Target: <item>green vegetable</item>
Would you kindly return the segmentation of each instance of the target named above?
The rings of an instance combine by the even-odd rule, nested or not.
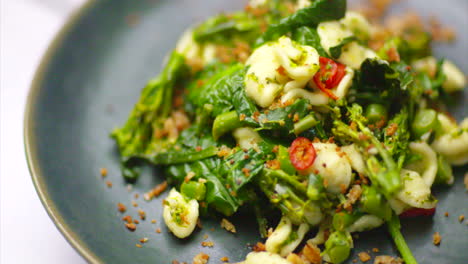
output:
[[[388,203],[385,199],[383,195],[379,193],[377,189],[371,186],[362,185],[362,193],[361,198],[359,203],[362,211],[371,214],[375,215],[385,220],[389,220],[392,214],[392,210]]]
[[[321,46],[320,37],[318,34],[316,29],[311,27],[304,26],[298,28],[293,31],[292,38],[298,43],[302,45],[306,45],[314,47],[316,49],[320,56],[324,57],[328,57],[328,55],[324,48]]]
[[[374,124],[378,122],[383,120],[385,122],[387,121],[388,115],[387,110],[383,105],[379,104],[371,104],[367,106],[365,113],[366,118],[368,119],[369,123]]]
[[[265,43],[276,39],[292,31],[297,28],[304,26],[309,26],[314,27],[323,21],[336,20],[343,18],[346,11],[346,0],[335,0],[331,1],[327,0],[316,0],[309,6],[299,10],[295,13],[282,19],[277,23],[270,25],[265,33],[257,40],[256,45],[257,47]]]
[[[418,263],[414,257],[403,236],[401,233],[400,228],[401,228],[400,221],[397,215],[393,214],[391,218],[387,223],[388,232],[389,232],[404,261],[404,263],[409,264],[416,264]]]
[[[393,158],[391,154],[383,144],[376,137],[365,124],[366,120],[362,113],[362,107],[357,104],[354,104],[348,108],[349,119],[356,124],[360,132],[354,130],[348,125],[338,119],[333,122],[334,126],[332,131],[335,136],[339,138],[346,138],[365,149],[371,147],[375,148],[381,160],[378,159],[376,155],[371,155],[367,152],[364,153],[367,160],[366,165],[371,179],[373,183],[377,184],[386,196],[391,196],[401,188],[400,172],[400,168]]]
[[[319,123],[319,121],[317,121],[313,115],[307,115],[307,116],[300,120],[296,123],[294,125],[294,131],[296,135],[297,135],[313,127]]]
[[[217,116],[214,121],[212,130],[213,138],[216,140],[220,137],[226,133],[242,126],[242,124],[236,111],[230,111]]]
[[[345,229],[355,222],[359,217],[359,215],[346,212],[338,212],[340,213],[336,213],[333,215],[332,224],[333,228],[338,231],[345,231]]]
[[[198,42],[207,42],[223,44],[223,45],[230,44],[232,45],[233,39],[241,39],[250,43],[261,33],[259,20],[245,12],[237,12],[228,15],[222,14],[210,18],[194,29],[194,39]]]
[[[278,160],[280,163],[280,168],[285,172],[289,174],[295,174],[296,172],[296,170],[292,164],[290,160],[288,148],[285,147],[280,145],[278,148]]]
[[[199,201],[204,200],[206,195],[206,188],[204,183],[195,181],[190,181],[188,182],[184,182],[181,186],[181,193],[185,196],[190,199],[195,199]]]
[[[324,252],[328,257],[331,263],[338,264],[343,262],[349,257],[352,245],[352,240],[351,236],[348,232],[336,231],[330,234],[328,239],[325,243],[325,250]]]
[[[440,130],[440,125],[439,121],[437,117],[437,113],[435,110],[429,109],[423,109],[416,113],[416,114],[412,124],[411,128],[413,135],[416,139],[420,139],[422,135],[423,135],[429,132],[434,132]]]
[[[435,184],[441,184],[445,185],[453,183],[454,176],[453,173],[452,168],[450,164],[442,155],[438,155],[437,159],[437,163],[438,167],[436,177],[434,183]]]
[[[127,121],[123,127],[113,131],[111,135],[117,142],[122,159],[125,161],[135,156],[143,155],[160,151],[173,143],[167,140],[161,140],[155,136],[155,130],[161,127],[164,120],[170,113],[172,109],[171,102],[176,81],[184,75],[185,70],[184,57],[180,54],[174,51],[171,55],[166,66],[158,77],[150,81],[143,90],[139,100],[132,111]]]
[[[312,200],[318,200],[322,198],[325,194],[325,189],[323,185],[323,178],[318,175],[313,174],[309,174],[307,189],[307,197]]]

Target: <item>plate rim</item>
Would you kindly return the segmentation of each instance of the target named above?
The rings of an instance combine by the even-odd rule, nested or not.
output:
[[[92,251],[65,222],[63,216],[58,211],[56,207],[55,202],[51,199],[44,181],[44,176],[41,174],[40,165],[37,159],[37,143],[36,138],[32,130],[35,126],[35,121],[33,118],[33,112],[37,104],[37,99],[41,89],[41,84],[44,78],[46,71],[50,64],[50,60],[56,55],[56,52],[72,29],[83,16],[93,7],[99,2],[90,0],[86,0],[73,10],[68,16],[65,21],[49,43],[39,62],[34,74],[27,94],[23,120],[23,129],[24,149],[28,168],[34,187],[45,210],[55,226],[66,240],[86,262],[99,264],[104,263],[103,260],[96,256]]]

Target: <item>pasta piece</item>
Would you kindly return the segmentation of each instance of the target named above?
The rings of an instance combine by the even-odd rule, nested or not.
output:
[[[461,122],[461,126],[459,128],[454,122],[444,115],[440,114],[439,113],[438,118],[444,130],[445,134],[435,139],[431,146],[436,152],[444,156],[451,164],[456,165],[462,165],[468,163],[468,118]]]
[[[275,229],[273,233],[269,236],[265,243],[266,249],[268,252],[275,253],[279,253],[284,242],[285,241],[287,240],[290,235],[292,231],[292,224],[291,220],[287,217],[283,216],[280,221],[278,225]]]
[[[305,235],[309,230],[309,225],[305,223],[300,224],[298,227],[294,226],[291,220],[287,217],[283,216],[280,222],[273,233],[267,240],[265,244],[267,251],[271,253],[277,253],[281,256],[286,256],[294,250],[302,241]]]
[[[448,60],[444,60],[442,67],[442,70],[446,78],[442,85],[442,87],[445,91],[449,93],[461,90],[463,90],[466,85],[466,78],[463,72],[454,64]],[[433,73],[436,71],[437,61],[434,57],[430,56],[413,62],[413,66],[416,70],[424,72]]]
[[[268,107],[284,89],[290,90],[298,88],[303,88],[306,84],[315,74],[319,68],[319,56],[316,50],[312,47],[297,44],[287,37],[282,37],[276,42],[268,43],[256,49],[246,63],[250,66],[246,75],[245,82],[246,94],[256,102],[260,107]]]
[[[346,229],[350,232],[361,232],[366,231],[377,228],[377,227],[381,226],[384,222],[382,219],[374,215],[363,215]]]
[[[364,41],[368,39],[372,32],[372,27],[371,25],[364,16],[356,12],[352,11],[347,11],[345,17],[340,20],[340,22],[346,26],[355,36]]]
[[[291,263],[277,254],[268,252],[252,252],[247,255],[245,262],[236,263],[239,264],[257,264],[261,263],[266,264],[291,264]]]
[[[244,149],[250,149],[256,147],[258,142],[262,141],[261,137],[260,136],[253,128],[248,127],[244,127],[242,128],[238,128],[233,131],[233,135],[240,147]]]
[[[343,187],[348,188],[351,182],[352,178],[352,173],[351,166],[349,161],[345,155],[341,155],[337,152],[338,146],[332,143],[312,143],[317,153],[317,157],[309,170],[318,174],[323,177],[327,191],[334,193],[340,193]]]
[[[323,224],[319,226],[319,229],[316,235],[312,238],[307,241],[308,244],[319,245],[325,243],[325,230],[329,228]]]
[[[409,165],[405,168],[416,171],[420,174],[427,186],[432,186],[436,176],[438,168],[437,161],[437,156],[433,149],[425,142],[411,142],[409,146],[411,152],[418,154],[422,156],[422,160],[416,162]]]
[[[188,237],[192,233],[195,228],[198,219],[199,213],[199,207],[198,202],[194,199],[187,201],[185,199],[180,193],[173,188],[170,192],[168,196],[164,201],[163,210],[163,217],[166,224],[169,229],[173,234],[179,238],[183,238]]]
[[[363,157],[359,151],[358,150],[355,144],[352,144],[347,146],[341,147],[341,149],[345,154],[346,152],[346,156],[349,160],[352,168],[359,173],[366,175],[366,166]]]
[[[400,174],[402,179],[403,187],[396,195],[395,197],[407,204],[413,207],[419,208],[423,208],[427,209],[434,208],[437,202],[432,196],[430,187],[428,186],[417,172],[409,170],[402,169]]]

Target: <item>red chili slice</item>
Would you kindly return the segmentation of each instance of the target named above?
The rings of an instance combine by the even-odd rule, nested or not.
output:
[[[320,70],[314,75],[313,79],[316,86],[328,96],[336,101],[339,98],[330,90],[339,85],[345,74],[345,70],[346,66],[324,57],[319,57],[320,66]]]
[[[402,218],[409,218],[421,216],[432,216],[435,214],[436,208],[427,209],[421,208],[412,208],[406,211],[405,211],[399,215]]]
[[[316,152],[314,147],[312,143],[309,139],[302,137],[297,137],[292,143],[289,149],[289,154],[290,160],[293,166],[299,171],[304,170],[310,167],[313,163],[316,157]]]

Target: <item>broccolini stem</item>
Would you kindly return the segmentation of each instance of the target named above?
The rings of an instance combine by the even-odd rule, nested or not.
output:
[[[389,232],[393,239],[395,244],[399,251],[403,259],[406,264],[418,264],[417,260],[414,257],[403,236],[400,230],[400,222],[398,217],[395,213],[387,223],[387,227]]]
[[[191,162],[211,157],[217,155],[218,151],[219,151],[217,147],[212,146],[205,149],[198,151],[189,151],[185,152],[177,151],[172,151],[154,154],[155,155],[148,155],[136,156],[142,158],[156,165],[164,165],[177,164]]]
[[[265,175],[269,177],[273,177],[279,179],[284,182],[285,182],[293,187],[306,197],[307,195],[307,188],[298,181],[296,180],[291,176],[287,174],[283,171],[282,170],[278,170],[264,169],[265,173]]]

